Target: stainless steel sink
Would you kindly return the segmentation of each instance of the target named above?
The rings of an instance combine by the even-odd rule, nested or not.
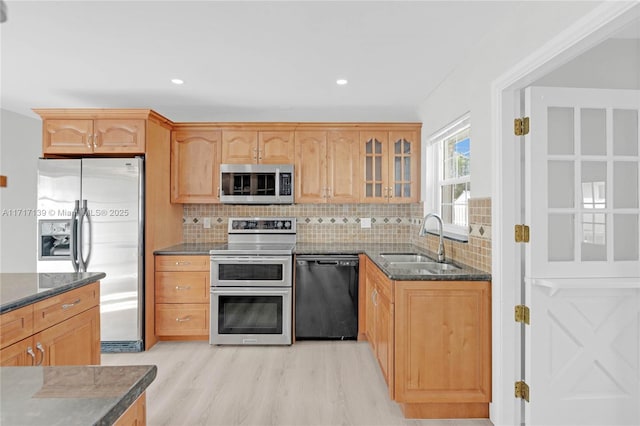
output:
[[[396,271],[400,270],[409,274],[428,274],[432,275],[437,274],[444,274],[452,272],[459,271],[461,268],[449,263],[439,263],[424,255],[417,253],[384,253],[379,255],[387,262],[389,268],[391,268]]]
[[[384,253],[379,255],[388,262],[391,263],[436,263],[428,257],[421,254],[415,253]]]

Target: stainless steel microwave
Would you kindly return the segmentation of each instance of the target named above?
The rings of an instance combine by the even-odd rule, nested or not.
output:
[[[294,170],[292,164],[281,164],[277,165],[267,164],[220,164],[220,199],[222,203],[233,204],[294,204]]]

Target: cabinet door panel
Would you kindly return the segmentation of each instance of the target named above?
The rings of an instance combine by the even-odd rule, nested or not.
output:
[[[41,301],[34,304],[34,331],[39,331],[63,321],[88,309],[99,304],[100,295],[99,288],[99,281],[58,295]]]
[[[355,131],[330,131],[327,136],[327,186],[329,189],[329,202],[336,203],[358,203],[360,196],[360,188],[361,184],[360,169],[360,153],[359,132]]]
[[[360,198],[362,202],[380,203],[387,203],[389,191],[388,178],[388,133],[383,131],[376,132],[360,132],[360,156],[362,168],[361,194]]]
[[[45,330],[35,335],[34,339],[36,343],[37,352],[45,351],[37,355],[43,357],[42,365],[100,365],[100,317],[99,306],[93,308]],[[37,348],[39,343],[43,349]]]
[[[258,131],[222,131],[222,164],[254,164],[258,162]]]
[[[394,322],[394,317],[393,306],[390,301],[379,291],[376,296],[377,305],[376,308],[376,317],[375,321],[377,346],[376,351],[379,363],[388,386],[390,396],[393,400],[394,394],[394,330],[393,326]]]
[[[181,130],[172,133],[171,152],[171,202],[176,203],[218,203],[219,191],[219,171],[221,143],[220,139],[221,135],[219,131]]]
[[[89,139],[93,137],[93,120],[73,119],[50,119],[43,122],[43,153],[48,154],[74,154],[93,153],[92,141]]]
[[[432,283],[418,282],[396,282],[395,290],[396,398],[397,402],[434,402],[478,403],[490,401],[490,328],[491,320],[490,315],[489,282],[438,282]]]
[[[35,348],[32,337],[28,338],[13,344],[0,350],[0,366],[5,367],[14,366],[32,366],[36,364],[35,357]]]
[[[205,255],[187,255],[183,256],[177,255],[157,255],[155,258],[155,265],[156,271],[204,271],[209,272],[210,264],[210,257]]]
[[[295,162],[294,135],[293,131],[259,131],[258,162],[262,164],[292,164]]]
[[[295,133],[296,147],[295,178],[296,178],[295,185],[296,189],[295,200],[298,203],[322,203],[326,202],[327,189],[326,180],[326,147],[327,133],[323,131],[305,131]]]
[[[406,131],[394,131],[389,133],[389,202],[396,203],[418,202],[419,198],[419,170],[420,146],[416,132]]]
[[[146,121],[142,119],[98,119],[94,121],[94,153],[145,153],[145,133]]]

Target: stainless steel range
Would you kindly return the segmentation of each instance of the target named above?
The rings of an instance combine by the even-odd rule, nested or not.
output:
[[[296,238],[296,218],[230,218],[228,226],[228,244],[211,251],[211,289],[210,344],[249,344],[253,345],[292,344],[292,259]]]

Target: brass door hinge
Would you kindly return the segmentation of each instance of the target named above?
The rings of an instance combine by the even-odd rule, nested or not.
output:
[[[521,117],[523,118],[518,118],[514,119],[514,132],[516,136],[521,136],[526,135],[529,133],[530,125],[530,121],[529,117]]]
[[[519,225],[515,225],[515,242],[519,242],[528,243],[530,238],[530,231],[529,226],[522,224],[517,224]]]
[[[515,308],[515,321],[521,323],[523,323],[529,325],[530,323],[530,308],[525,305],[516,305]]]
[[[523,399],[528,402],[529,402],[529,386],[523,381],[518,381],[516,382],[515,383],[515,397],[518,398]]]

